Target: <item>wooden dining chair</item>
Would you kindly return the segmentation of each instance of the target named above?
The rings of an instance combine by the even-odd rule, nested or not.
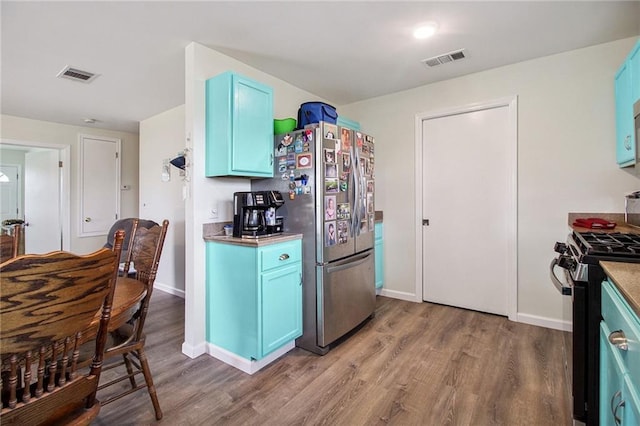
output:
[[[108,382],[100,385],[98,389],[101,390],[128,379],[131,387],[123,392],[112,395],[103,400],[102,405],[107,404],[136,391],[146,387],[150,396],[155,412],[156,419],[160,420],[163,414],[158,401],[157,395],[147,357],[144,349],[146,337],[143,330],[157,272],[169,221],[164,219],[161,226],[157,225],[148,228],[132,225],[136,233],[131,235],[128,255],[125,260],[124,275],[118,279],[118,285],[127,285],[127,280],[138,280],[144,283],[146,290],[146,295],[130,322],[111,333],[105,355],[105,370],[125,366],[126,373]],[[144,384],[136,382],[135,375],[143,374]],[[122,356],[119,362],[106,363],[110,360]]]
[[[135,234],[137,227],[150,228],[159,224],[154,221],[135,218],[124,218],[116,221],[111,227],[107,236],[107,240],[103,247],[108,248],[113,248],[113,235],[116,231],[121,229],[125,231],[125,238],[121,258],[121,263],[128,257],[132,240],[130,237]]]
[[[39,255],[24,255],[11,259],[0,266],[0,350],[2,381],[0,424],[34,425],[57,424],[88,425],[97,415],[101,406],[95,397],[100,377],[119,259],[124,233],[118,231],[114,250],[102,249],[86,256],[60,251]],[[93,345],[93,357],[88,374],[80,374],[77,364],[78,350],[84,334],[93,329],[96,322],[98,329]]]
[[[18,255],[19,251],[21,235],[21,226],[14,226],[12,234],[4,234],[0,235],[0,263],[4,262]]]

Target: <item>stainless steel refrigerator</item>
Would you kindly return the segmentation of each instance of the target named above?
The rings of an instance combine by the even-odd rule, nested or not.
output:
[[[284,219],[284,232],[303,233],[303,335],[295,341],[297,346],[318,354],[327,354],[331,344],[351,331],[375,312],[374,251],[374,173],[375,165],[374,138],[357,131],[322,122],[316,127],[274,136],[274,178],[252,180],[252,190],[279,190],[284,194],[285,204],[276,212]]]

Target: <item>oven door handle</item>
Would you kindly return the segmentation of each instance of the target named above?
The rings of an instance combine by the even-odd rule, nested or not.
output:
[[[558,278],[555,273],[555,267],[557,264],[558,259],[554,258],[551,262],[550,267],[550,275],[552,282],[561,294],[569,296],[572,294],[572,288],[564,285]]]

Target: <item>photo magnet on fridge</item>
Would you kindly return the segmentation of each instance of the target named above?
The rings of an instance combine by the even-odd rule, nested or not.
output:
[[[324,150],[324,159],[325,163],[330,164],[334,164],[335,162],[335,150],[326,148]]]
[[[344,244],[348,242],[348,222],[346,221],[338,221],[337,224],[337,234],[338,244]]]
[[[337,218],[342,220],[346,220],[350,219],[350,207],[349,203],[339,203],[337,207]]]
[[[338,183],[338,179],[336,178],[331,178],[329,179],[325,179],[325,192],[328,193],[334,193],[339,192]]]
[[[324,135],[325,139],[335,139],[337,134],[337,126],[328,123],[324,123]]]
[[[324,201],[325,209],[325,220],[335,220],[336,218],[336,197],[337,196],[334,195],[330,196],[325,196],[325,203]]]
[[[349,151],[351,147],[351,132],[350,130],[346,128],[342,128],[341,131],[341,141],[342,151]]]
[[[301,154],[297,155],[297,168],[300,169],[307,169],[312,168],[312,155],[310,154]]]
[[[336,178],[337,176],[337,166],[334,164],[325,164],[325,177],[328,178]]]
[[[342,169],[343,173],[348,173],[351,169],[351,157],[349,153],[342,153]]]
[[[336,237],[336,224],[335,220],[330,222],[326,222],[325,225],[325,246],[331,246],[335,245],[337,240]]]

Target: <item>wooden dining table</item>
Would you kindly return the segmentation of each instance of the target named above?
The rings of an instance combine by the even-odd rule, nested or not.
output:
[[[129,321],[137,310],[139,305],[146,295],[146,287],[142,282],[134,278],[126,277],[118,277],[115,288],[114,293],[111,315],[108,326],[108,331],[114,331]],[[89,328],[83,334],[83,341],[87,341],[95,338],[100,323],[101,311],[99,311],[94,318]]]

